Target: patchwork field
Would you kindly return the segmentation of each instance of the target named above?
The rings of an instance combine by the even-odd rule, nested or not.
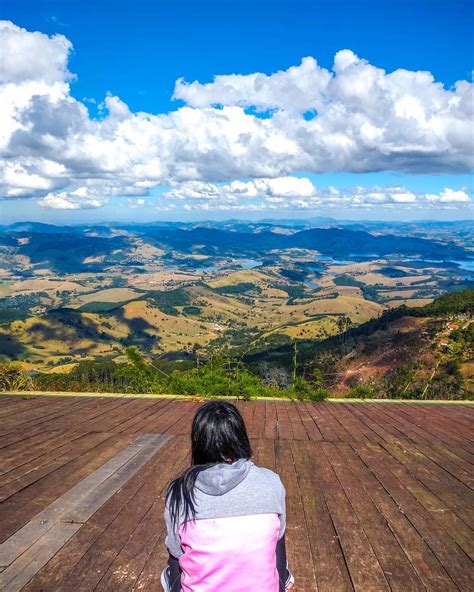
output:
[[[204,351],[235,351],[240,355],[249,343],[287,343],[293,340],[322,339],[381,315],[384,310],[402,305],[418,306],[468,281],[469,273],[456,263],[427,261],[403,254],[362,256],[350,255],[352,232],[339,229],[311,229],[300,232],[288,226],[244,225],[245,232],[225,224],[225,229],[168,227],[162,230],[151,227],[103,228],[63,229],[51,239],[51,227],[43,233],[41,225],[27,223],[18,230],[7,230],[0,248],[0,359],[13,358],[40,369],[50,369],[95,356],[121,357],[126,347],[133,344],[153,355],[204,347]],[[420,247],[434,257],[441,247],[426,240]],[[385,238],[365,233],[365,240],[370,244]],[[392,237],[395,253],[404,245],[398,237]],[[335,240],[334,253],[328,253],[328,240]]]

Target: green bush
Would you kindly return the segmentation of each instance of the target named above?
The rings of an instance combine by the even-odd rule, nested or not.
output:
[[[373,396],[374,391],[373,387],[366,385],[358,385],[352,389],[347,393],[346,398],[353,398],[362,399],[369,398]]]
[[[0,391],[21,390],[29,390],[31,387],[31,379],[27,373],[22,368],[21,363],[8,361],[4,363],[0,364]]]
[[[255,396],[265,394],[265,387],[263,387],[259,378],[251,373],[240,364],[224,359],[213,359],[208,362],[186,372],[174,371],[168,384],[169,393],[215,397],[224,396],[233,396],[247,400]]]
[[[325,389],[321,388],[314,388],[309,382],[302,378],[297,377],[290,391],[290,396],[295,398],[301,401],[306,400],[316,401],[320,401],[324,400],[330,396],[330,392]]]
[[[317,389],[310,392],[308,397],[310,401],[317,402],[323,401],[330,397],[331,393],[326,389],[322,388]]]

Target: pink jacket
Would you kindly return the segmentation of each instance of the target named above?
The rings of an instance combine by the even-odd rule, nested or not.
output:
[[[166,542],[170,554],[178,559],[181,573],[181,588],[183,592],[278,592],[280,585],[276,562],[276,547],[285,530],[285,490],[278,476],[271,471],[258,467],[248,460],[240,460],[232,464],[217,464],[200,473],[196,482],[195,494],[197,515],[195,520],[179,523],[175,529],[171,523],[168,508],[164,509],[168,531]]]

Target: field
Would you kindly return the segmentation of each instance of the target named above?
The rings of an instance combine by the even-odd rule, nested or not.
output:
[[[304,245],[294,246],[291,241],[301,235],[312,236],[313,230],[298,233],[290,227],[277,226],[270,232],[250,227],[236,239],[237,232],[209,228],[167,229],[163,235],[152,227],[136,232],[131,228],[110,228],[109,235],[104,237],[104,229],[91,229],[73,236],[57,234],[54,239],[38,225],[30,232],[4,234],[6,246],[0,247],[0,359],[14,358],[40,370],[60,371],[76,361],[104,355],[120,359],[127,345],[135,345],[152,354],[181,351],[243,352],[249,344],[272,345],[296,340],[323,339],[340,332],[342,327],[355,326],[381,315],[384,310],[402,305],[418,306],[451,289],[461,289],[470,273],[453,263],[435,263],[399,254],[374,256],[330,255]],[[331,237],[331,229],[314,230],[316,239],[324,246]],[[434,257],[439,244],[423,243],[422,247]],[[402,243],[396,236],[393,241],[398,249]],[[353,248],[348,230],[347,246]],[[376,239],[367,234],[368,245]]]

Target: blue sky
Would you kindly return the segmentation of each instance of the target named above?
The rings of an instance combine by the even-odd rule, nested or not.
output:
[[[99,2],[2,0],[0,17],[29,32],[38,31],[47,36],[64,35],[72,44],[67,69],[77,77],[70,83],[70,96],[88,108],[91,120],[104,117],[104,108],[99,108],[107,93],[120,98],[132,113],[167,114],[187,105],[199,109],[204,91],[203,84],[212,82],[215,75],[264,73],[268,76],[300,64],[303,57],[312,56],[322,68],[331,71],[335,54],[340,50],[348,49],[371,65],[389,72],[402,68],[411,71],[428,71],[449,91],[457,80],[471,80],[473,65],[473,33],[472,2],[427,0],[317,1],[235,1],[225,0],[201,2],[104,1]],[[189,180],[217,184],[262,177],[305,176],[322,194],[330,186],[346,191],[357,186],[366,188],[400,186],[415,194],[440,194],[446,188],[472,196],[472,170],[464,157],[454,164],[441,162],[438,157],[424,168],[421,159],[405,164],[396,158],[392,169],[389,157],[356,172],[345,165],[301,168],[299,164],[288,166],[279,157],[278,167],[265,174],[265,164],[254,175],[251,167],[221,173],[221,178],[210,172],[191,175]],[[171,219],[243,217],[269,217],[271,212],[247,209],[243,203],[239,210],[185,209],[186,198],[159,198],[163,193],[168,197],[170,185],[189,182],[182,174],[178,179],[165,177],[142,194],[112,191],[106,201],[96,208],[97,200],[83,200],[77,209],[59,208],[53,198],[45,201],[39,189],[30,196],[0,201],[2,222],[28,218],[55,222],[115,219]],[[372,205],[365,209],[344,206],[333,208],[332,215],[358,218],[467,218],[470,214],[471,201],[423,198],[417,208],[392,202],[388,208]],[[271,216],[328,214],[323,196],[308,206],[294,208],[288,201],[285,209],[278,210],[277,193],[267,189],[265,195],[275,199]],[[199,81],[201,88],[188,100],[172,99],[175,82],[181,76],[186,82]],[[70,188],[51,184],[53,191],[75,195],[81,176],[73,172]],[[211,102],[220,103],[217,86]],[[201,197],[190,204],[204,203]],[[456,149],[462,142],[456,138]]]

